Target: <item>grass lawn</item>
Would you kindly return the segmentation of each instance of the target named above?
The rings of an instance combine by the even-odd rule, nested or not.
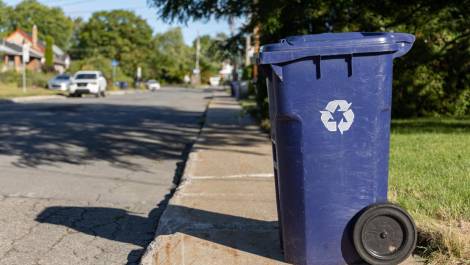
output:
[[[20,89],[16,84],[6,84],[0,83],[0,99],[6,99],[18,97],[30,96],[51,95],[55,95],[59,94],[58,92],[49,90],[44,88],[34,88],[28,87],[26,93],[23,92],[21,87]]]
[[[451,119],[423,118],[421,119],[393,120],[392,124],[389,190],[389,199],[397,202],[409,211],[415,219],[420,230],[420,251],[422,255],[431,257],[434,264],[470,264],[470,118],[464,119]]]

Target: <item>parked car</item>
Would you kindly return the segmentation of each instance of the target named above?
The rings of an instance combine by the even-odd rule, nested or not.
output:
[[[150,80],[146,82],[146,84],[147,88],[151,91],[159,90],[161,87],[159,82],[155,80]]]
[[[69,94],[72,96],[80,96],[84,94],[92,94],[96,96],[96,97],[105,96],[105,92],[107,87],[107,82],[106,80],[100,71],[78,71],[73,77],[71,83],[69,87]]]
[[[67,91],[71,82],[71,76],[66,74],[60,74],[49,80],[47,85],[48,87],[48,89],[55,90],[63,91]]]
[[[215,87],[219,86],[221,81],[221,77],[219,76],[212,76],[214,77],[210,77],[209,80],[210,86]]]

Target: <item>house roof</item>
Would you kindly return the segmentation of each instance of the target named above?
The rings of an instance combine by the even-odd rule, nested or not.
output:
[[[10,43],[3,40],[0,43],[0,53],[2,53],[10,55],[20,55],[21,53],[21,51],[18,51],[17,46],[16,44]]]
[[[22,46],[15,43],[3,40],[1,40],[0,45],[0,52],[2,52],[8,55],[22,55],[23,48]],[[43,55],[33,50],[30,50],[30,57],[42,59]]]
[[[17,33],[17,34],[21,34],[20,35],[31,43],[33,42],[33,40],[32,36],[21,29],[16,29],[15,31],[9,34],[6,38],[7,39],[11,37],[13,35]],[[40,40],[38,40],[37,43],[37,47],[39,52],[44,52],[45,48],[45,43]]]
[[[0,51],[10,55],[22,55],[22,45],[5,40],[0,41]],[[70,57],[59,47],[53,44],[54,63],[62,65],[65,65],[67,60]],[[37,45],[37,49],[30,49],[30,57],[42,59],[44,56],[45,48],[46,44],[42,41],[38,39]],[[21,29],[18,29],[8,35],[6,39],[10,38],[15,34],[19,34],[30,43],[33,41],[32,36]]]

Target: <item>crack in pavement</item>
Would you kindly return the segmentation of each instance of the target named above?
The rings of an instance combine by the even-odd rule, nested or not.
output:
[[[34,229],[41,225],[42,224],[38,222],[29,228],[26,233],[23,234],[23,235],[12,240],[10,244],[10,248],[0,257],[0,262],[9,256],[12,251],[14,250],[17,252],[21,252],[17,250],[14,245],[18,242],[24,239],[32,233]],[[51,213],[51,215],[53,214],[55,213]]]

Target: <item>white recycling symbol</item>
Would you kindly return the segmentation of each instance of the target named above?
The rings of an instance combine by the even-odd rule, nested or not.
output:
[[[354,113],[350,108],[353,103],[349,103],[345,100],[334,100],[329,102],[323,111],[320,111],[321,115],[321,120],[327,130],[331,132],[335,132],[339,130],[341,134],[349,130],[352,125],[354,121],[354,117],[355,117]],[[333,115],[337,111],[342,112],[343,116],[339,122],[335,121]]]

